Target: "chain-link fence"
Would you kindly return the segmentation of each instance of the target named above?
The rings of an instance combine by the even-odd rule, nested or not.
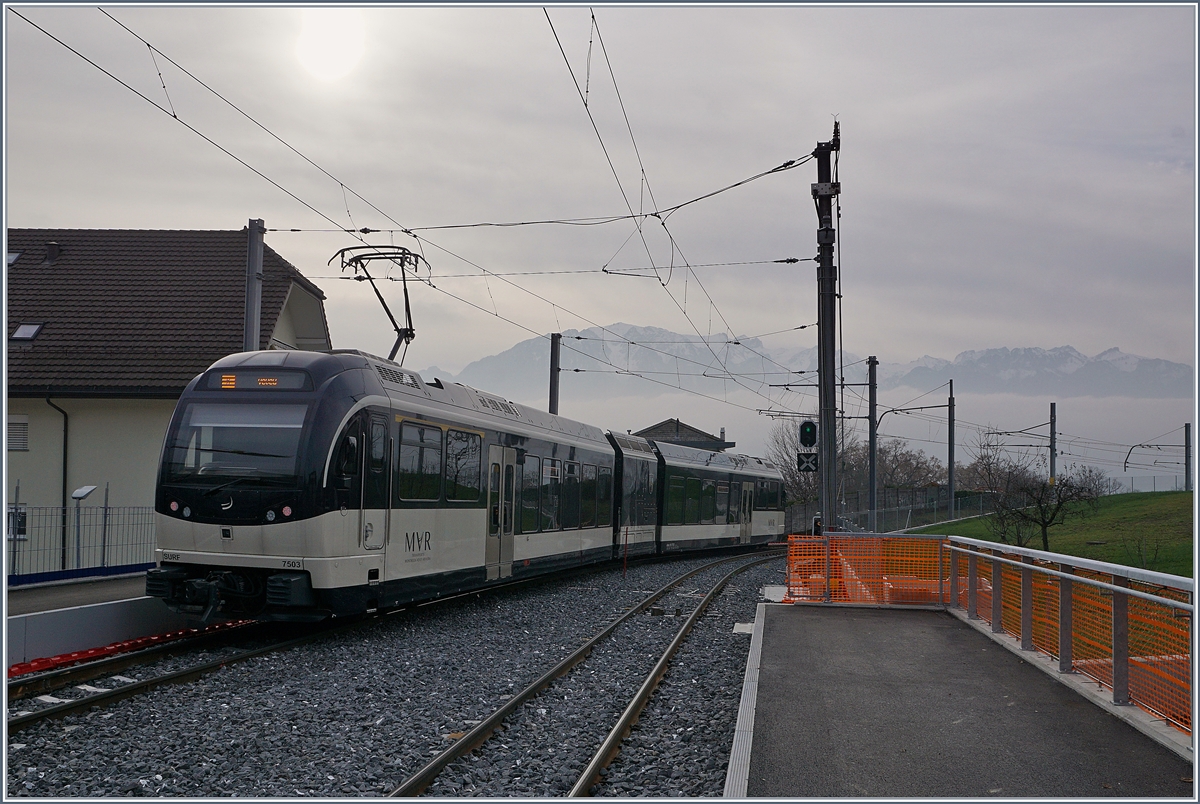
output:
[[[46,507],[9,504],[6,524],[8,573],[10,585],[74,577],[111,574],[121,571],[134,571],[153,564],[155,541],[154,511],[152,507]]]
[[[1179,491],[1185,490],[1185,477],[1180,475],[1168,475],[1166,476],[1151,476],[1120,478],[1114,478],[1115,483],[1119,484],[1119,488],[1115,489],[1116,493]]]
[[[992,495],[985,493],[956,493],[954,511],[950,510],[948,490],[945,486],[911,489],[883,489],[877,494],[876,524],[874,532],[882,533],[899,531],[965,517],[984,515],[994,510]],[[870,532],[870,511],[865,506],[867,494],[850,494],[844,502],[838,517],[838,529],[853,532]],[[810,531],[813,518],[819,515],[819,504],[815,503],[790,505],[785,514],[785,526],[788,533],[806,533]]]

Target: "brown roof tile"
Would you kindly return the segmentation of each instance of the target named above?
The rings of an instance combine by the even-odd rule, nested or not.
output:
[[[96,394],[177,395],[194,376],[222,356],[241,351],[245,300],[246,230],[228,231],[27,229],[7,229],[7,253],[20,255],[7,269],[8,336],[23,322],[45,322],[45,326],[33,341],[8,341],[8,392],[15,397],[34,394]],[[266,345],[293,281],[323,301],[324,294],[269,246],[264,246],[260,346]],[[54,262],[46,262],[49,242],[56,242],[62,251]]]

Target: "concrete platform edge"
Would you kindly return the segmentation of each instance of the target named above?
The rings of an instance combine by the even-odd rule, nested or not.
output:
[[[779,604],[759,603],[757,608],[734,735],[723,794],[727,798],[745,798],[747,792],[757,693],[766,606]]]
[[[159,598],[141,597],[132,599],[12,616],[7,618],[7,661],[9,665],[107,645],[116,642],[164,633],[189,627],[185,616],[170,611]]]
[[[983,619],[970,620],[965,611],[955,608],[947,608],[949,613],[999,644],[1025,661],[1078,693],[1109,714],[1120,719],[1189,762],[1194,762],[1194,750],[1190,737],[1162,720],[1154,717],[1135,705],[1120,706],[1113,704],[1110,692],[1094,681],[1078,673],[1060,673],[1057,667],[1057,660],[1039,651],[1022,650],[1019,640],[1005,633],[993,633],[989,623]]]

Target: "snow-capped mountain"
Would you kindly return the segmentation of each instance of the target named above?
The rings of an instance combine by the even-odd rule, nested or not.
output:
[[[676,333],[663,329],[618,323],[607,327],[563,331],[561,366],[574,389],[610,396],[654,396],[669,388],[682,387],[717,395],[743,387],[768,392],[767,387],[790,383],[798,387],[816,382],[817,349],[769,349],[759,339],[730,337],[724,333],[704,337]],[[1091,358],[1068,346],[1053,348],[1001,348],[961,352],[952,361],[927,355],[907,364],[880,363],[877,373],[880,389],[907,387],[930,390],[952,378],[959,394],[1013,393],[1027,396],[1173,398],[1192,397],[1192,367],[1182,364],[1124,353],[1114,347]],[[539,397],[548,385],[549,338],[530,338],[501,353],[481,358],[454,375],[433,368],[421,372],[427,380],[437,377],[486,389],[520,400]],[[860,382],[867,376],[862,357],[846,352],[842,357],[847,381]]]

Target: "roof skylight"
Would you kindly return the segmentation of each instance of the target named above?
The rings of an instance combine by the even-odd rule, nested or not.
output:
[[[9,338],[13,340],[33,340],[40,332],[45,323],[20,323]]]

